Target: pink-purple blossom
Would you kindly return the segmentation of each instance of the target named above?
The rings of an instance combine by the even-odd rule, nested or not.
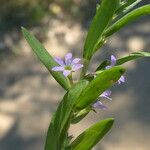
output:
[[[59,65],[60,66],[56,66],[52,68],[52,72],[53,71],[63,72],[63,75],[67,77],[69,75],[73,72],[74,72],[79,69],[83,67],[83,64],[80,64],[80,60],[82,59],[78,58],[73,59],[72,54],[73,53],[67,53],[65,56],[65,60],[63,60],[60,58],[55,58],[55,60]]]
[[[106,66],[106,69],[109,69],[116,65],[117,60],[115,56],[113,55],[111,55],[110,65]],[[124,83],[126,81],[124,76],[122,75],[118,81],[118,84]]]
[[[99,99],[100,98],[105,98],[109,100],[112,100],[112,98],[108,97],[111,95],[111,91],[109,90],[104,91],[99,97],[98,99],[93,105],[94,110],[96,108],[105,110],[103,109],[107,109],[107,108]]]

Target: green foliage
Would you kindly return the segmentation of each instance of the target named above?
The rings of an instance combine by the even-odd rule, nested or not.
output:
[[[72,150],[91,150],[104,136],[111,128],[113,124],[114,120],[115,119],[109,118],[104,120],[103,120],[95,124],[86,130],[81,134],[72,142],[70,147],[71,147]]]
[[[119,0],[103,0],[101,4],[98,8],[96,12],[96,14],[93,20],[91,25],[85,42],[83,56],[86,60],[90,60],[93,54],[96,49],[97,44],[102,37],[102,35],[105,29],[108,25],[112,19],[119,2]]]
[[[120,67],[113,67],[113,68],[106,70],[105,70],[99,74],[97,76],[95,79],[93,79],[83,91],[79,97],[76,104],[76,108],[80,110],[85,108],[89,105],[90,105],[95,102],[99,95],[103,93],[104,91],[110,87],[115,83],[117,82],[117,81],[125,71],[126,70]]]
[[[138,58],[145,57],[150,57],[150,53],[148,52],[136,52],[129,54],[129,55],[124,57],[117,60],[117,65],[121,65],[127,62]]]
[[[23,27],[22,30],[24,36],[36,55],[45,66],[60,85],[67,91],[59,105],[52,119],[48,130],[47,135],[45,146],[45,150],[91,150],[103,137],[110,129],[114,121],[114,119],[109,118],[101,121],[95,124],[81,134],[71,143],[70,140],[71,139],[68,132],[71,123],[77,123],[83,119],[90,111],[94,110],[93,104],[96,102],[98,97],[109,88],[115,84],[125,72],[125,69],[119,66],[129,61],[134,60],[141,57],[150,57],[150,53],[146,52],[140,52],[132,53],[122,58],[118,59],[116,64],[113,65],[111,61],[105,60],[101,63],[93,74],[86,74],[88,67],[90,61],[94,53],[99,48],[104,44],[106,39],[111,35],[116,32],[127,24],[133,21],[139,17],[150,13],[150,5],[146,5],[142,7],[136,9],[128,13],[127,12],[142,0],[129,0],[125,1],[117,0],[103,0],[100,5],[98,5],[95,16],[93,20],[86,38],[84,49],[83,53],[84,65],[83,69],[81,73],[81,77],[75,84],[72,80],[72,73],[69,77],[65,77],[61,72],[56,72],[52,71],[52,68],[58,65],[53,58],[36,38]],[[111,69],[105,67],[111,65]],[[117,19],[123,15],[122,19]],[[38,13],[40,9],[36,12],[40,16]],[[123,14],[127,13],[126,15]]]
[[[81,121],[91,110],[91,106],[89,107],[88,107],[84,109],[80,110],[82,111],[77,111],[74,116],[75,117],[72,117],[71,123],[74,124],[75,124]]]
[[[136,52],[132,53],[128,55],[117,60],[116,65],[121,65],[129,61],[130,61],[143,57],[150,57],[150,53],[148,52]],[[100,69],[101,70],[105,69],[105,67],[109,65],[110,65],[110,61],[106,60],[102,62],[96,70],[97,73]]]
[[[40,60],[45,66],[56,80],[64,89],[68,90],[70,87],[70,85],[69,80],[60,73],[58,72],[54,72],[50,69],[55,66],[58,65],[54,59],[52,57],[42,45],[37,39],[24,28],[22,26],[22,31],[24,36],[28,43],[31,47],[34,52]]]
[[[67,139],[67,132],[69,125],[70,124],[75,102],[78,98],[83,89],[87,86],[88,82],[86,81],[82,81],[72,87],[65,95],[63,99],[58,107],[58,108],[48,130],[47,138],[45,148],[45,150],[56,150],[60,149],[60,150],[64,147],[65,139]]]
[[[143,0],[127,0],[126,2],[122,2],[122,5],[117,9],[116,13],[118,14],[122,13],[120,14],[125,13],[129,11],[135,6]]]
[[[134,10],[127,14],[116,22],[106,30],[104,34],[106,38],[107,37],[111,35],[116,32],[129,23],[144,15],[146,15],[150,14],[150,5],[146,5],[144,6],[143,6]]]

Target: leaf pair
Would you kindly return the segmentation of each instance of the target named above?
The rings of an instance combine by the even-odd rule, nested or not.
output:
[[[66,141],[68,140],[68,134],[67,132],[71,122],[72,113],[75,108],[82,109],[87,107],[87,106],[92,104],[99,95],[101,93],[107,88],[111,86],[121,75],[123,73],[123,69],[119,67],[116,67],[105,71],[88,84],[88,82],[86,81],[82,81],[75,85],[66,93],[55,114],[52,120],[47,133],[47,137],[45,146],[45,150],[52,150],[65,149],[66,145]],[[109,120],[103,121],[94,125],[83,133],[69,146],[74,148],[72,149],[80,149],[87,150],[95,145],[108,131],[111,127],[113,121],[114,120],[110,119]],[[51,71],[51,68],[56,65],[56,63],[52,57],[50,55],[35,37],[29,33],[26,29],[23,28],[22,30],[25,37],[31,47],[41,61],[47,68],[52,74],[57,81],[66,89],[69,89],[69,85],[67,79],[60,73],[55,73]],[[84,143],[85,144],[87,137],[88,147],[83,147]],[[91,140],[91,134],[96,131],[97,134],[93,135],[93,136]],[[88,99],[85,97],[89,97]]]
[[[146,5],[136,9],[127,14],[120,19],[118,20],[114,23],[112,25],[110,24],[113,19],[113,17],[115,14],[125,10],[126,12],[128,11],[141,1],[142,0],[129,0],[124,4],[121,7],[120,4],[120,0],[103,0],[99,6],[98,4],[97,10],[88,32],[84,46],[83,58],[90,61],[91,58],[96,50],[102,46],[105,42],[105,39],[109,36],[116,32],[129,23],[135,20],[141,16],[150,14],[150,5]]]
[[[63,99],[59,105],[57,110],[53,118],[49,128],[48,130],[46,142],[45,146],[45,150],[56,150],[60,149],[60,150],[65,147],[65,143],[68,137],[67,132],[71,121],[72,113],[74,109],[74,104],[76,100],[79,96],[84,88],[87,86],[88,82],[86,81],[82,81],[72,87],[65,95]]]
[[[105,70],[101,73],[94,79],[85,87],[76,101],[75,106],[77,110],[81,110],[87,107],[95,102],[97,97],[108,88],[114,84],[120,77],[124,72],[125,71],[123,68],[119,67],[113,67],[113,68],[106,70]],[[110,118],[109,119],[103,120],[95,124],[91,127],[86,130],[76,138],[66,150],[91,150],[103,137],[110,129],[112,126],[114,120]]]
[[[67,139],[68,138],[67,131],[71,122],[72,117],[72,113],[76,110],[81,110],[87,107],[96,101],[96,98],[104,91],[109,87],[113,85],[120,77],[124,72],[124,69],[120,67],[115,67],[108,70],[105,70],[89,83],[85,80],[81,81],[72,87],[65,95],[57,110],[51,123],[48,131],[46,143],[45,150],[55,150],[65,148]],[[98,126],[96,125],[98,135],[95,135],[95,140],[93,134],[93,141],[89,142],[88,146],[89,145],[93,145],[96,141],[100,140],[110,127],[111,126],[102,127],[104,128],[100,129],[101,125],[101,122]],[[93,128],[86,132],[93,132]],[[77,145],[79,144],[75,144],[78,148],[82,142],[80,143],[78,147]]]
[[[146,5],[144,6],[143,6],[134,10],[127,14],[112,25],[105,31],[104,36],[106,37],[111,36],[111,35],[119,30],[126,25],[140,17],[144,15],[146,15],[150,14],[150,5]]]
[[[89,105],[95,102],[99,95],[103,93],[104,91],[110,87],[115,83],[116,83],[121,76],[125,71],[126,70],[121,67],[117,67],[119,66],[106,70],[105,70],[99,74],[98,74],[96,78],[91,81],[88,85],[82,92],[77,101],[76,108],[80,110],[85,108]]]

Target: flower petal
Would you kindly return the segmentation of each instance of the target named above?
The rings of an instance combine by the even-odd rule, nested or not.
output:
[[[119,80],[118,79],[118,84],[125,83],[126,81],[124,76],[121,76]]]
[[[100,95],[110,96],[112,92],[109,90],[107,90],[105,91]]]
[[[112,98],[108,97],[111,95],[111,91],[109,90],[107,90],[103,92],[100,96],[100,97],[110,99],[108,100],[112,100]]]
[[[63,75],[67,77],[71,72],[71,70],[64,70],[63,73]]]
[[[52,71],[64,71],[64,67],[60,66],[56,66],[52,68]]]
[[[71,64],[73,65],[79,63],[79,61],[82,59],[78,58],[77,58],[73,59],[73,60]]]
[[[65,56],[65,64],[67,65],[71,65],[72,59],[72,53],[67,53]]]
[[[116,64],[116,60],[117,60],[115,56],[113,55],[111,55],[111,66],[115,66]]]
[[[55,61],[61,66],[65,66],[65,65],[64,61],[60,58],[57,57],[56,59],[55,57]]]
[[[105,69],[109,69],[113,67],[111,66],[106,66]]]
[[[107,107],[99,101],[97,101],[97,102],[93,104],[94,109],[95,108],[102,109],[104,110],[108,108]]]
[[[76,64],[72,66],[72,70],[75,71],[83,67],[83,64]]]

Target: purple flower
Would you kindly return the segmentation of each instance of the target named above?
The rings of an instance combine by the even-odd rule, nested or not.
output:
[[[117,61],[116,57],[113,55],[111,55],[111,59],[110,63],[112,63],[110,65],[106,66],[106,69],[109,69],[116,65],[116,61]],[[124,83],[126,81],[124,76],[121,76],[119,80],[118,79],[118,84]]]
[[[93,108],[95,109],[96,108],[103,109],[107,109],[107,107],[101,102],[100,102],[99,98],[105,98],[109,100],[112,100],[112,98],[108,97],[111,95],[111,91],[109,90],[107,90],[103,92],[99,97],[97,101],[93,104]]]
[[[109,90],[107,90],[103,92],[99,97],[105,98],[109,100],[111,100],[113,99],[108,96],[110,96],[112,92]]]
[[[56,66],[52,68],[52,72],[53,71],[63,72],[63,75],[67,77],[67,76],[73,72],[74,72],[79,69],[83,67],[83,64],[81,64],[78,62],[82,59],[77,58],[73,59],[72,54],[73,53],[67,53],[65,56],[65,61],[64,61],[60,58],[55,58],[55,61],[61,66]]]
[[[105,110],[106,108],[107,110],[107,107],[99,101],[97,101],[93,104],[93,108],[96,109],[96,108]]]

